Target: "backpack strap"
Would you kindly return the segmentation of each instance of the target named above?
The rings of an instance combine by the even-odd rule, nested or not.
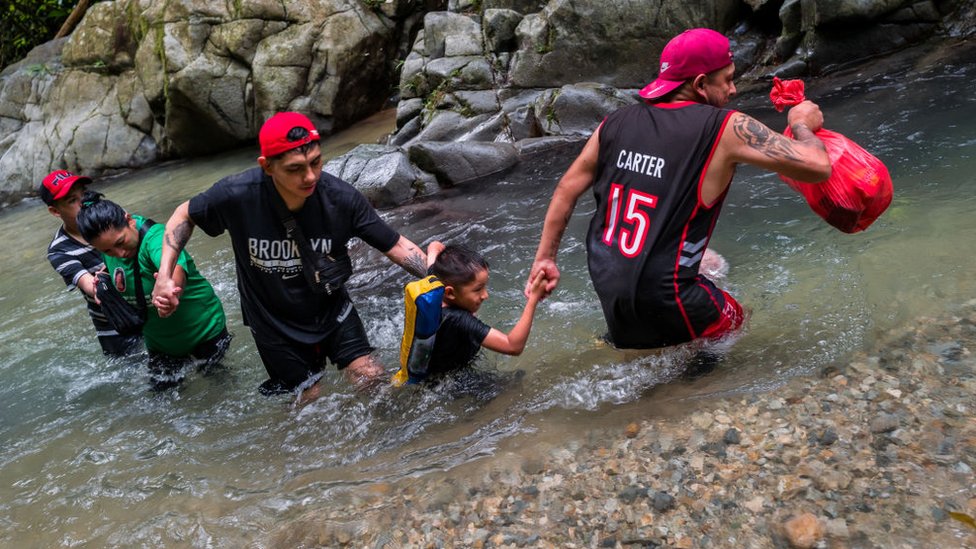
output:
[[[139,257],[138,250],[140,250],[142,242],[150,227],[157,223],[151,219],[145,218],[142,225],[139,230],[139,235],[138,239],[137,252],[133,266],[133,270],[137,307],[141,315],[145,316],[148,309],[145,298],[141,277],[141,269],[139,263]]]
[[[269,186],[269,191],[275,212],[280,222],[284,225],[288,238],[294,241],[299,249],[304,277],[314,292],[330,295],[339,289],[342,281],[329,280],[334,277],[325,275],[336,270],[326,263],[327,259],[313,250],[311,243],[305,236],[299,224],[287,207],[282,198],[271,182]],[[328,215],[327,223],[331,226],[332,218]],[[334,263],[336,261],[329,256],[328,260]],[[333,239],[336,232],[333,230]]]

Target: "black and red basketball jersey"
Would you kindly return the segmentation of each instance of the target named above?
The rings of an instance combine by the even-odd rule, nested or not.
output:
[[[612,343],[620,348],[653,348],[694,340],[717,319],[725,303],[722,293],[699,272],[699,264],[727,193],[723,194],[708,208],[702,203],[700,193],[705,171],[733,111],[691,102],[658,105],[641,103],[620,109],[606,118],[599,132],[599,163],[593,186],[597,209],[587,235],[588,266],[592,280],[602,303]]]

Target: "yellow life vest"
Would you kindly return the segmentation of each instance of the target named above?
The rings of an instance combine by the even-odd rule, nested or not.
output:
[[[436,334],[440,324],[444,287],[436,276],[429,276],[409,283],[405,286],[405,319],[400,352],[400,368],[391,380],[394,386],[417,383],[425,379]]]

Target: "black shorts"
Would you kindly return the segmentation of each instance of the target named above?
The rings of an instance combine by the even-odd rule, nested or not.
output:
[[[110,336],[98,336],[98,340],[105,356],[118,357],[141,352],[142,337],[138,335],[131,336],[115,335]]]
[[[201,343],[194,347],[189,356],[183,357],[177,357],[154,351],[148,351],[148,366],[151,384],[158,389],[163,389],[180,383],[184,377],[183,369],[190,365],[195,365],[202,369],[209,368],[219,363],[225,355],[233,336],[227,332],[226,327],[216,336]]]
[[[363,324],[353,304],[347,302],[348,311],[344,310],[337,327],[320,342],[309,344],[283,338],[267,338],[265,334],[259,336],[252,331],[258,351],[270,378],[259,388],[263,394],[274,394],[292,391],[310,378],[323,370],[327,359],[341,370],[358,358],[371,354],[374,349],[370,344]]]

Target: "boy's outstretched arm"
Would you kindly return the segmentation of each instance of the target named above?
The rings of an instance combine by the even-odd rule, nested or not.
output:
[[[520,318],[510,332],[506,334],[497,329],[492,328],[482,343],[483,347],[493,351],[509,355],[520,355],[524,350],[531,328],[536,308],[538,303],[546,293],[546,280],[544,271],[540,271],[530,280],[527,301]]]

